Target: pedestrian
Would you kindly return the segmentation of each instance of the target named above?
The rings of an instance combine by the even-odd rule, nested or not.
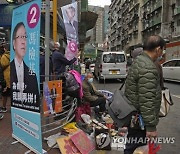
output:
[[[159,57],[158,58],[155,62],[154,62],[156,66],[160,76],[160,81],[161,89],[164,89],[164,83],[163,74],[162,67],[160,63],[160,62],[163,58],[164,53],[165,55],[165,49],[163,52],[163,55]],[[134,49],[131,55],[133,59],[134,61],[136,57],[140,55],[143,51],[143,47],[139,47],[135,49]]]
[[[133,59],[134,61],[136,57],[140,55],[143,51],[143,48],[141,47],[137,47],[139,48],[134,49],[131,54],[131,55]]]
[[[84,78],[82,86],[83,88],[83,99],[84,101],[89,103],[91,107],[94,107],[99,106],[100,115],[102,115],[106,110],[105,106],[106,102],[106,98],[101,92],[97,91],[94,85],[93,84],[93,78],[94,78],[92,73],[90,72],[88,72],[85,76],[85,80]]]
[[[157,135],[157,127],[156,129],[159,119],[159,113],[161,102],[161,97],[160,76],[156,66],[154,62],[161,56],[165,47],[165,42],[161,37],[157,35],[153,35],[145,39],[144,46],[144,52],[143,52],[138,56],[136,58],[133,62],[132,65],[129,70],[128,73],[125,86],[125,95],[127,98],[137,110],[138,114],[134,115],[137,116],[143,121],[142,125],[138,129],[134,129],[133,125],[137,122],[132,121],[132,125],[129,125],[128,130],[128,134],[127,138],[134,139],[138,140],[140,138],[144,140],[142,141],[145,141],[145,137],[150,138],[155,138]],[[132,142],[126,144],[126,149],[124,150],[124,154],[132,154],[134,150],[138,147],[147,144],[144,142],[140,142],[138,143]],[[143,122],[144,124],[144,128],[146,129],[143,129]]]
[[[42,94],[43,90],[43,83],[45,80],[45,51],[44,47],[40,46],[40,90]]]
[[[71,65],[78,59],[75,57],[71,60],[66,59],[66,57],[64,55],[63,51],[61,51],[59,50],[60,46],[60,44],[56,42],[52,41],[50,43],[50,48],[52,52],[52,56],[53,68],[54,72],[56,75],[60,75],[62,73],[66,71],[66,67],[67,65]]]
[[[162,90],[166,89],[165,88],[164,85],[164,81],[163,74],[162,67],[160,63],[160,62],[163,58],[164,53],[165,55],[165,51],[164,49],[162,56],[158,57],[158,58],[155,62],[155,64],[159,73],[160,77],[160,85]]]
[[[10,96],[10,58],[9,45],[10,44],[6,43],[4,44],[2,49],[5,50],[1,53],[3,53],[0,60],[0,64],[2,68],[3,72],[3,76],[5,81],[5,86],[2,91],[2,103],[3,105],[1,109],[0,108],[0,112],[5,112],[3,113],[7,112],[7,108],[6,107],[8,99]]]

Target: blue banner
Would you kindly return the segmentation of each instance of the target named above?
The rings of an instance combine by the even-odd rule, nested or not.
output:
[[[12,91],[11,98],[11,105],[13,136],[32,150],[37,153],[42,153],[42,146],[41,127],[40,104],[40,96],[39,91],[40,93],[39,87],[40,83],[39,78],[39,65],[40,27],[41,4],[41,0],[33,0],[18,7],[13,10],[12,22],[11,33],[11,40],[10,44],[11,44],[10,50],[11,56],[10,68],[11,86]]]
[[[12,106],[15,107],[31,111],[40,112],[40,100],[39,87],[40,83],[39,78],[39,62],[40,30],[40,0],[35,0],[25,4],[18,7],[13,10],[13,15],[11,33],[11,45],[10,49],[11,53],[11,64],[10,62],[11,70],[11,79],[12,99]]]
[[[39,113],[34,112],[16,108],[12,107],[11,109],[11,113],[13,130],[13,137],[14,137],[25,145],[30,149],[36,153],[42,153],[42,143],[41,128],[40,121],[41,121]]]

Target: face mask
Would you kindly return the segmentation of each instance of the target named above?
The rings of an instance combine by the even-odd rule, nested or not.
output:
[[[88,81],[90,83],[92,83],[93,82],[93,78],[89,78]]]
[[[158,51],[159,50],[161,49],[157,49],[156,52],[158,56],[156,60],[157,61],[161,61],[163,59],[162,55],[162,53],[160,57]]]
[[[161,61],[163,58],[162,54],[161,56],[157,58],[157,61]]]

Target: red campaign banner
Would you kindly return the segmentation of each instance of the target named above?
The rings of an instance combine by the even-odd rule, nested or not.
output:
[[[78,131],[78,132],[71,136],[70,138],[74,144],[78,149],[81,153],[82,154],[89,154],[93,149],[94,151],[95,147],[92,142],[83,131]]]
[[[67,137],[62,137],[57,139],[57,142],[60,150],[62,154],[81,154],[77,147],[76,147],[70,138],[71,137],[65,136]]]

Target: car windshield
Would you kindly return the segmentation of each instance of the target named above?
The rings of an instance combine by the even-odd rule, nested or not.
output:
[[[177,66],[177,62],[179,62],[177,60],[173,60],[168,62],[167,62],[163,64],[163,67],[173,67]]]
[[[120,63],[125,62],[125,55],[123,54],[119,54],[113,53],[111,54],[112,53],[103,55],[103,62],[106,63]]]

